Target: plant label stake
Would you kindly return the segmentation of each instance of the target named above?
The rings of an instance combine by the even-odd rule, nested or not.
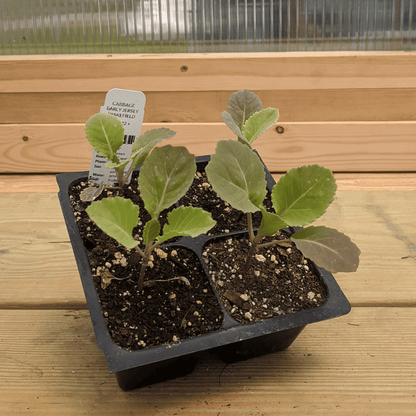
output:
[[[124,140],[122,145],[117,152],[117,156],[121,162],[130,157],[132,150],[132,144],[140,133],[144,115],[144,110],[146,98],[142,91],[137,91],[118,89],[112,89],[107,93],[104,104],[101,108],[100,114],[109,114],[114,116],[121,120],[124,128]],[[94,148],[89,173],[89,181],[96,183],[101,183],[113,185],[117,182],[117,178],[114,169],[107,168],[105,165],[108,160],[104,157],[99,155]]]

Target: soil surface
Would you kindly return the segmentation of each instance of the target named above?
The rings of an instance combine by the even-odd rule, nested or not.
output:
[[[205,172],[197,172],[192,186],[188,191],[186,195],[178,201],[178,205],[201,207],[212,214],[212,218],[218,223],[209,231],[208,235],[214,235],[245,230],[247,229],[247,216],[242,212],[233,208],[227,203],[222,200],[213,190],[206,176]],[[257,212],[252,215],[253,227],[259,227],[261,220],[261,213]],[[266,207],[271,206],[270,198],[267,198],[264,203]]]
[[[89,218],[85,210],[90,203],[80,201],[80,193],[90,186],[85,177],[72,183],[69,194],[74,213],[91,267],[94,280],[110,335],[116,344],[125,349],[136,350],[169,343],[177,343],[184,339],[220,329],[223,321],[223,313],[216,296],[197,256],[191,250],[178,246],[161,248],[154,256],[146,271],[144,289],[138,292],[137,282],[141,259],[136,250],[127,250],[99,229]],[[249,243],[245,238],[228,236],[204,248],[204,257],[214,284],[227,311],[237,321],[245,323],[319,306],[327,299],[326,285],[314,274],[313,267],[291,243],[285,247],[277,246],[259,251],[248,272],[242,273],[241,269],[244,262],[244,254],[249,250]],[[204,173],[197,172],[193,185],[177,205],[201,207],[210,212],[217,225],[207,234],[214,235],[247,229],[246,215],[234,209],[220,199],[210,186]],[[118,189],[105,189],[96,200],[117,195],[130,199],[139,206],[140,220],[132,235],[141,242],[143,225],[151,218],[145,209],[137,187],[138,172],[134,172],[130,185],[125,185],[122,195]],[[261,217],[258,213],[253,215],[253,225],[259,227]],[[162,227],[166,222],[167,210],[160,217]],[[265,207],[270,207],[270,196],[265,199]],[[176,243],[179,239],[170,239],[167,243]]]
[[[90,264],[96,288],[110,335],[116,344],[126,349],[136,350],[167,343],[177,343],[184,339],[213,331],[222,327],[223,313],[197,255],[189,249],[177,246],[162,248],[153,255],[153,259],[147,268],[145,278],[145,288],[139,292],[137,286],[138,274],[140,269],[141,259],[136,250],[127,250],[99,229],[90,219],[85,209],[90,203],[80,201],[79,193],[88,186],[85,178],[73,183],[70,192],[70,199]],[[132,183],[131,189],[125,189],[123,196],[140,205],[140,219],[149,217]],[[140,240],[142,231],[140,226],[132,231],[136,238]],[[115,194],[114,190],[105,190],[98,199]],[[181,278],[173,280],[174,276]]]
[[[271,317],[313,308],[322,305],[327,297],[327,289],[325,283],[314,272],[314,265],[291,243],[258,249],[248,269],[244,272],[246,259],[250,244],[246,236],[219,238],[212,243],[204,247],[203,256],[208,268],[209,272],[228,314],[238,321],[244,323],[254,322]],[[283,239],[288,236],[282,233],[273,239]],[[273,238],[265,238],[263,242],[270,242]]]

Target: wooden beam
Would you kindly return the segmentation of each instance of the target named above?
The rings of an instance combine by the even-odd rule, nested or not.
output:
[[[88,55],[6,56],[0,57],[0,93],[30,93],[49,92],[53,93],[94,92],[106,92],[112,88],[122,88],[152,92],[211,91],[233,91],[245,88],[260,91],[327,89],[335,90],[356,88],[361,89],[416,88],[416,78],[414,69],[416,61],[416,52],[290,52],[284,53],[269,52],[265,53],[169,54],[158,54],[134,55],[124,54],[112,55],[106,54]]]
[[[397,88],[355,89],[353,83],[349,89],[316,89],[312,88],[303,90],[251,90],[261,97],[264,107],[274,107],[280,110],[280,122],[303,122],[408,121],[416,119],[413,109],[416,96],[416,88]],[[44,92],[29,93],[0,93],[0,124],[55,123],[83,123],[92,115],[99,111],[104,102],[106,92]],[[175,122],[221,122],[221,112],[227,110],[227,101],[232,93],[239,89],[248,88],[243,81],[237,89],[224,91],[207,91],[197,92],[193,91],[155,92],[144,90],[147,100],[144,121],[148,123]]]
[[[301,165],[318,163],[336,172],[385,172],[414,171],[416,166],[416,121],[410,122],[344,123],[288,123],[278,122],[278,126],[283,127],[284,133],[279,135],[274,127],[268,131],[253,145],[259,152],[271,172],[282,172]],[[89,170],[92,148],[85,137],[84,124],[17,124],[0,126],[0,169],[2,173],[52,173]],[[173,145],[184,145],[195,155],[213,154],[218,140],[236,139],[233,134],[224,123],[145,123],[142,131],[160,127],[168,127],[178,133],[169,143]]]
[[[387,191],[391,190],[402,191],[416,191],[416,173],[334,173],[339,191]],[[57,193],[58,191],[55,175],[35,175],[29,174],[23,175],[15,174],[11,175],[5,174],[0,174],[0,193]],[[273,178],[278,181],[282,174],[272,174]]]

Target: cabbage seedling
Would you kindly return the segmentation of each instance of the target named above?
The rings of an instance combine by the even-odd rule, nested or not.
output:
[[[268,243],[260,244],[264,237],[276,234],[279,230],[288,226],[299,227],[309,224],[321,216],[333,200],[336,189],[335,180],[330,170],[317,165],[305,166],[291,170],[273,187],[271,197],[275,213],[269,213],[262,204],[267,193],[264,168],[260,160],[251,150],[252,143],[276,122],[279,116],[279,110],[271,108],[262,109],[262,103],[257,95],[247,90],[242,90],[232,94],[228,102],[228,111],[222,113],[223,120],[238,137],[238,141],[220,141],[206,168],[208,178],[215,192],[233,207],[246,213],[249,233],[250,247],[245,266],[247,271],[257,248],[293,241],[304,254],[318,265],[331,272],[351,272],[358,269],[360,250],[349,238],[336,230],[321,226],[317,227],[309,226],[296,232],[287,240],[274,240]],[[252,212],[262,211],[262,221],[256,235],[252,223]]]
[[[161,212],[175,204],[187,191],[191,185],[196,171],[196,165],[194,155],[190,154],[185,147],[174,147],[167,145],[159,148],[155,148],[145,161],[141,168],[138,183],[142,199],[151,219],[145,224],[143,232],[143,242],[145,246],[143,250],[138,247],[139,241],[135,240],[132,235],[133,228],[138,225],[139,217],[139,207],[129,200],[118,196],[93,202],[86,210],[91,219],[106,233],[128,249],[135,249],[142,258],[142,262],[138,280],[138,289],[142,290],[144,277],[151,253],[165,241],[174,237],[183,236],[195,237],[200,234],[208,232],[217,223],[211,218],[211,214],[199,208],[189,207],[181,207],[173,209],[167,216],[168,222],[163,228],[162,234],[159,218]]]
[[[177,133],[169,129],[160,128],[147,131],[139,136],[132,145],[132,149],[131,156],[121,163],[116,153],[123,143],[124,139],[124,128],[122,122],[116,117],[111,115],[98,113],[92,116],[86,123],[85,131],[87,139],[99,155],[108,159],[106,166],[108,168],[114,168],[118,181],[118,185],[121,190],[134,169],[143,163],[145,159],[153,147],[162,140],[171,138]],[[125,171],[128,164],[129,166],[126,172]]]
[[[246,145],[238,141],[231,140],[218,142],[216,150],[206,168],[208,178],[215,192],[233,207],[248,214],[248,224],[250,248],[243,271],[247,270],[257,249],[263,247],[290,242],[294,242],[304,255],[321,267],[331,272],[354,272],[358,267],[360,250],[347,236],[333,229],[322,226],[301,228],[285,240],[275,240],[262,244],[263,237],[275,235],[279,230],[288,226],[299,227],[309,224],[322,215],[334,199],[336,188],[335,179],[330,170],[317,165],[305,166],[288,171],[272,189],[271,199],[275,213],[268,212],[262,203],[267,193],[265,174],[263,165],[255,153]],[[253,228],[251,214],[257,211],[262,212],[262,221],[256,234]]]
[[[262,103],[257,95],[247,90],[242,90],[232,94],[228,101],[228,111],[222,112],[222,118],[225,123],[237,136],[238,140],[249,147],[257,138],[271,127],[279,119],[279,110],[274,108],[262,109]]]

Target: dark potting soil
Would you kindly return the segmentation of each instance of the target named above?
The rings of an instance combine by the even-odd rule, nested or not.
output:
[[[217,223],[207,234],[214,235],[244,230],[247,229],[247,216],[242,212],[233,208],[227,203],[223,201],[213,190],[206,176],[205,172],[197,172],[192,186],[185,196],[178,201],[178,205],[201,207],[205,210],[211,213],[212,217]],[[261,220],[261,213],[257,212],[252,215],[253,227],[259,227]],[[264,203],[266,207],[271,206],[270,198],[267,198]]]
[[[144,289],[138,292],[137,283],[141,259],[136,250],[127,250],[98,228],[90,219],[84,209],[91,203],[81,201],[79,195],[88,185],[85,177],[72,184],[69,193],[71,203],[89,261],[95,285],[110,335],[115,343],[125,349],[136,350],[167,343],[176,343],[182,340],[219,329],[223,320],[223,313],[197,255],[190,250],[179,246],[161,248],[155,253],[146,271]],[[148,217],[132,182],[131,189],[124,189],[123,196],[140,205],[140,219]],[[98,199],[116,194],[115,190],[105,190]],[[141,227],[137,227],[133,232],[137,239],[141,238]]]
[[[250,248],[248,238],[240,236],[219,238],[204,247],[203,256],[208,268],[209,272],[227,312],[236,320],[243,323],[254,322],[271,317],[313,308],[322,305],[328,296],[326,286],[322,279],[313,273],[314,265],[291,243],[283,243],[283,246],[275,245],[271,247],[258,249],[247,272],[243,272],[247,253]],[[283,239],[288,237],[283,231],[272,239]],[[261,243],[273,240],[269,237],[264,239]]]
[[[141,258],[135,250],[127,250],[98,228],[89,218],[85,210],[90,203],[80,201],[80,193],[90,186],[85,177],[74,182],[69,191],[70,198],[74,213],[90,264],[94,280],[110,335],[116,344],[126,349],[136,350],[167,343],[175,343],[187,338],[220,329],[223,319],[223,314],[197,256],[191,251],[182,247],[165,248],[154,255],[151,265],[146,270],[145,281],[159,280],[139,293],[136,285]],[[293,245],[285,247],[275,246],[259,251],[248,272],[244,273],[240,270],[249,247],[248,242],[240,237],[236,239],[230,236],[204,248],[204,257],[221,299],[228,313],[237,321],[245,323],[258,321],[270,317],[312,308],[321,305],[327,298],[326,285],[312,271],[313,267]],[[191,188],[178,204],[185,206],[192,205],[209,211],[217,224],[208,234],[212,235],[247,229],[246,215],[234,209],[220,199],[210,186],[204,173],[198,172]],[[105,189],[97,199],[119,195],[130,199],[139,206],[139,224],[133,231],[133,235],[138,241],[142,240],[143,225],[151,218],[144,207],[137,186],[138,172],[134,172],[130,185],[125,185],[122,196],[118,189]],[[261,216],[257,213],[253,215],[254,228],[260,226]],[[166,223],[167,210],[160,217],[162,227]],[[264,201],[267,208],[270,204],[270,197]],[[173,277],[185,277],[181,280],[168,280]],[[180,240],[171,239],[169,243]]]
[[[101,243],[99,251],[90,255],[90,263],[95,272],[94,279],[108,329],[113,340],[123,348],[135,350],[167,343],[177,343],[184,339],[210,332],[221,328],[223,317],[222,311],[201,266],[199,259],[192,251],[178,247],[161,248],[154,257],[153,264],[146,273],[145,284],[151,282],[151,286],[147,286],[141,291],[137,290],[137,271],[140,265],[138,256],[127,253],[122,254],[120,250],[111,252],[111,245]],[[127,278],[129,272],[131,277],[125,280],[110,280],[116,277]],[[123,265],[123,257],[128,265],[117,267],[119,259]],[[108,246],[108,251],[103,258],[101,250]],[[175,277],[180,277],[180,280],[170,280]],[[97,266],[107,259],[103,266]],[[116,268],[125,269],[121,271]]]

